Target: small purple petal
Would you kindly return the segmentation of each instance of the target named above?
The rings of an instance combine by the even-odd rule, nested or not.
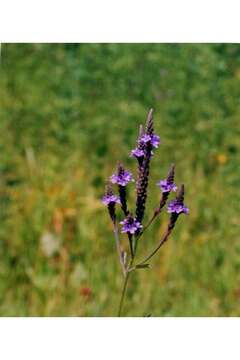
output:
[[[131,151],[131,155],[132,157],[136,157],[136,158],[144,156],[144,151],[140,149],[137,148]]]
[[[185,206],[183,206],[183,213],[188,214],[189,214],[189,208],[188,208]]]
[[[152,135],[144,134],[140,139],[140,144],[141,142],[145,144],[150,142],[152,146],[152,147],[157,148],[158,148],[158,147],[160,143],[160,138],[159,136],[154,134]]]
[[[128,217],[119,223],[122,225],[122,229],[121,232],[124,233],[129,233],[134,234],[138,229],[142,228],[142,225],[135,219],[131,216],[128,216]]]
[[[176,213],[178,214],[183,213],[187,214],[189,213],[189,209],[183,204],[176,200],[172,200],[169,204],[167,209],[168,213]]]
[[[151,136],[147,134],[145,134],[141,137],[140,141],[144,143],[146,143],[150,141],[151,141]]]
[[[160,137],[157,135],[153,134],[151,138],[151,144],[154,148],[158,148],[158,147],[160,143]]]
[[[162,190],[162,192],[167,192],[174,191],[174,193],[177,189],[177,186],[173,183],[168,182],[166,178],[165,180],[160,180],[157,184]]]
[[[131,173],[127,171],[124,171],[120,174],[114,174],[110,177],[110,181],[114,184],[117,184],[122,186],[126,186],[128,182],[133,181],[134,181]]]

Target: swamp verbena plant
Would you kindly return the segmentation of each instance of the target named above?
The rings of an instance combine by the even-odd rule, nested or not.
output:
[[[184,185],[176,186],[174,182],[175,166],[171,165],[168,174],[164,180],[160,180],[157,184],[161,190],[161,194],[158,205],[149,221],[145,225],[143,223],[148,192],[148,188],[150,165],[155,149],[157,149],[160,143],[160,139],[158,135],[154,134],[153,117],[153,110],[151,109],[148,113],[145,130],[141,124],[137,143],[137,147],[131,151],[130,156],[136,158],[138,167],[137,171],[136,190],[136,200],[135,211],[130,211],[127,201],[127,193],[126,188],[129,183],[134,181],[132,174],[124,168],[123,164],[118,164],[116,172],[110,178],[106,188],[105,194],[102,199],[103,204],[107,206],[112,223],[119,260],[124,278],[124,282],[119,305],[118,316],[121,316],[124,299],[130,274],[134,271],[141,268],[149,268],[149,262],[167,240],[172,232],[180,214],[188,214],[189,210],[184,204]],[[171,192],[176,193],[175,199],[170,201],[167,205],[167,211],[169,214],[169,219],[166,231],[152,252],[148,254],[140,261],[136,261],[137,246],[141,237],[153,222],[161,213],[167,202]],[[129,246],[129,251],[123,251],[119,232],[119,225],[121,225],[121,233],[127,235]],[[116,212],[116,207],[117,203],[121,207],[124,218],[118,223]],[[118,195],[114,194],[112,185],[114,184],[118,190]]]

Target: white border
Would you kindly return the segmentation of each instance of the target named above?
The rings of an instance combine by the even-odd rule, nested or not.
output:
[[[0,37],[1,42],[240,42],[239,22],[240,4],[235,0],[222,1],[169,0],[165,1],[157,0],[139,1],[123,0],[119,2],[113,0],[59,1],[8,0],[1,4]],[[129,359],[165,359],[203,360],[208,359],[239,359],[239,335],[240,320],[234,318],[222,319],[167,318],[123,319],[93,319],[60,318],[54,319],[36,318],[2,319],[0,321],[0,356],[2,360],[15,359],[33,360],[90,359],[118,360]]]
[[[19,318],[0,319],[0,337],[1,341],[0,352],[1,359],[45,360],[49,359],[53,360],[96,359],[112,360],[135,359],[139,360],[154,359],[182,359],[186,360],[229,359],[239,359],[239,346],[240,320],[236,318],[146,318],[125,318],[118,319],[108,318]]]
[[[153,0],[123,0],[119,1],[113,0],[57,0],[43,0],[39,1],[27,0],[7,0],[1,3],[0,38],[1,42],[240,42],[239,20],[240,4],[237,0]]]

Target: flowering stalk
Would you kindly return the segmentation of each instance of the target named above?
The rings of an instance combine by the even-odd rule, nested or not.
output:
[[[113,184],[117,184],[118,186],[119,196],[121,207],[126,217],[129,213],[127,206],[126,187],[126,186],[130,181],[134,181],[131,173],[130,172],[125,170],[122,164],[119,163],[117,168],[117,172],[111,176],[110,180]],[[133,258],[133,249],[132,234],[128,231],[128,236],[130,248],[131,257]]]
[[[129,212],[127,206],[127,199],[126,186],[124,185],[126,181],[119,181],[118,184],[119,195],[120,199],[121,207],[125,215],[126,216],[127,216]],[[119,180],[121,177],[123,180],[124,176],[126,180],[126,176],[131,177],[131,174],[125,171],[125,170],[122,164],[119,164],[118,167],[118,176]]]
[[[143,135],[144,135],[143,127],[144,126],[140,125],[139,130],[139,135],[137,143],[137,147],[131,151],[130,156],[136,158],[138,162],[138,170],[139,172],[142,165],[144,157],[144,150],[145,144],[142,140]]]
[[[105,205],[107,205],[109,214],[114,226],[114,232],[118,254],[124,277],[124,282],[122,290],[118,313],[118,316],[121,316],[125,296],[130,275],[133,271],[141,268],[143,269],[149,267],[148,261],[157,253],[162,246],[169,238],[176,224],[176,222],[180,214],[188,214],[189,210],[184,204],[184,185],[181,185],[174,200],[170,201],[167,207],[167,211],[170,215],[168,225],[166,230],[158,244],[151,253],[139,262],[135,261],[137,250],[137,245],[140,238],[147,229],[162,211],[166,204],[171,192],[176,192],[177,188],[174,182],[175,170],[174,164],[169,169],[166,179],[160,180],[157,184],[161,190],[161,195],[159,203],[148,223],[144,227],[143,223],[148,192],[148,188],[150,168],[150,162],[153,156],[153,150],[159,147],[160,141],[159,135],[154,134],[153,113],[152,108],[148,113],[145,130],[141,125],[137,142],[137,147],[131,151],[131,157],[137,158],[138,168],[138,173],[136,185],[136,202],[135,215],[130,211],[127,202],[127,193],[126,186],[133,180],[133,176],[129,171],[125,170],[122,164],[118,164],[117,171],[110,178],[110,182],[117,185],[119,196],[114,195],[110,184],[108,184],[105,194],[102,200]],[[121,233],[127,234],[129,241],[129,246],[130,258],[127,253],[122,251],[119,237],[116,210],[116,204],[120,204],[123,213],[125,217],[119,223],[121,226]],[[126,258],[130,259],[127,263]]]
[[[153,126],[153,110],[151,109],[148,114],[146,126],[146,133],[142,135],[139,141],[143,148],[144,156],[142,163],[139,167],[137,185],[136,192],[137,190],[136,211],[136,219],[141,223],[144,217],[145,207],[147,196],[148,179],[149,175],[150,167],[150,163],[152,152],[153,144],[152,146]]]
[[[125,277],[126,271],[124,260],[123,252],[121,248],[119,239],[118,228],[116,221],[116,215],[115,206],[117,203],[120,204],[120,198],[113,194],[112,188],[110,183],[106,185],[105,194],[102,199],[103,204],[107,206],[109,214],[113,224],[113,228],[116,245],[117,250],[121,267],[124,275]]]
[[[168,239],[173,229],[180,214],[183,213],[188,214],[189,210],[183,203],[184,199],[184,185],[182,184],[177,195],[175,200],[174,200],[169,204],[168,208],[168,212],[172,213],[171,214],[168,225],[167,229],[163,237],[160,241],[157,247],[146,257],[133,268],[131,268],[127,271],[131,271],[143,265],[153,257],[158,251],[161,247]]]
[[[162,194],[158,208],[156,208],[152,217],[147,224],[143,230],[141,234],[142,236],[143,231],[145,231],[152,223],[158,215],[159,215],[166,203],[168,198],[171,191],[175,191],[177,190],[177,186],[174,183],[175,170],[175,166],[176,165],[172,164],[169,171],[166,179],[164,180],[160,180],[157,184],[162,190]]]

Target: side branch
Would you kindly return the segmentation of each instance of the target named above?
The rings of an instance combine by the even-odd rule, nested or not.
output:
[[[165,242],[166,242],[172,231],[172,228],[168,227],[168,228],[162,239],[160,241],[157,247],[145,258],[140,262],[133,267],[129,269],[129,271],[133,271],[134,270],[140,266],[143,265],[155,255]]]
[[[139,234],[139,238],[141,237],[143,233],[147,230],[152,223],[160,213],[161,212],[161,208],[157,208],[154,213],[152,217],[147,224],[143,229],[141,233]]]

